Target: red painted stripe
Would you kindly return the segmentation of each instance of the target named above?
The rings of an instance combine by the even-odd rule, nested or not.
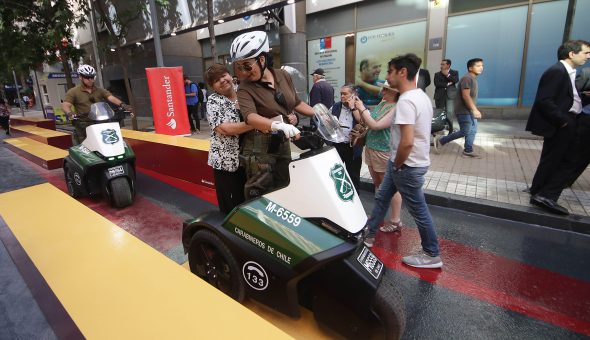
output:
[[[401,264],[402,256],[412,252],[421,243],[417,230],[405,227],[401,234],[397,233],[386,235],[381,233],[373,250],[386,266],[392,269],[420,279],[502,307],[585,335],[590,335],[590,283],[586,282],[473,248],[449,240],[439,239],[444,265],[443,270],[433,269],[417,269]]]
[[[137,171],[177,188],[190,194],[206,201],[217,206],[218,203],[215,190],[207,187],[186,181],[173,177],[161,174],[141,167],[137,167]]]

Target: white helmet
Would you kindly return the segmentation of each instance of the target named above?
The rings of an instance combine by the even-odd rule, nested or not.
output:
[[[92,66],[84,64],[82,65],[80,65],[77,71],[77,72],[80,76],[93,77],[96,75],[96,71],[95,70]]]
[[[269,52],[269,46],[268,37],[266,33],[262,31],[254,31],[242,34],[233,40],[230,50],[230,55],[233,61],[243,60],[257,57],[259,55],[263,52]]]

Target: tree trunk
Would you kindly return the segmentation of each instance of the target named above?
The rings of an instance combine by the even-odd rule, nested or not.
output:
[[[74,86],[71,73],[72,71],[69,63],[69,59],[64,57],[62,63],[63,69],[65,76],[67,87],[67,89],[73,88]]]
[[[213,0],[207,0],[207,9],[208,25],[208,29],[210,37],[211,47],[211,52],[213,63],[216,63],[217,61],[216,43],[214,27],[215,25],[213,13]]]
[[[122,48],[121,43],[121,37],[114,35],[114,31],[113,26],[111,20],[104,20],[107,26],[107,30],[112,37],[116,42],[116,49],[120,64],[123,69],[124,77],[124,81],[126,90],[130,103],[129,103],[135,111],[137,107],[134,96],[130,85],[128,69],[128,64],[127,51]],[[96,8],[99,12],[102,18],[109,17],[104,14],[107,13],[106,7],[104,1],[99,0]],[[138,130],[137,119],[136,115],[132,119],[132,126],[134,130]]]
[[[133,93],[131,89],[128,70],[129,67],[128,62],[127,51],[123,49],[120,45],[117,49],[117,52],[121,66],[123,69],[125,87],[128,97],[130,104],[133,108],[135,110],[137,106],[135,100]],[[132,124],[133,130],[138,130],[137,118],[135,115],[131,118],[132,120]]]

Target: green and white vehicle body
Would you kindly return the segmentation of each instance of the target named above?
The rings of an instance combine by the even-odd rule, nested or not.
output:
[[[93,196],[104,195],[113,206],[120,208],[130,205],[133,201],[135,190],[135,155],[133,151],[124,141],[119,124],[112,109],[104,102],[92,104],[89,118],[97,122],[86,128],[87,137],[81,144],[71,147],[68,151],[68,156],[65,157],[63,166],[65,178],[69,193],[74,197]]]
[[[191,271],[239,301],[248,296],[294,318],[299,318],[301,306],[311,309],[317,320],[347,337],[359,338],[373,335],[376,328],[384,328],[388,338],[399,338],[405,321],[401,297],[395,292],[395,306],[388,306],[379,293],[386,270],[382,262],[362,243],[363,231],[367,218],[363,205],[335,148],[325,147],[306,152],[289,164],[290,182],[287,186],[246,202],[233,210],[227,217],[217,212],[209,212],[183,223],[183,247],[188,254]],[[386,295],[391,296],[392,283],[388,282]],[[390,316],[382,316],[384,308]]]

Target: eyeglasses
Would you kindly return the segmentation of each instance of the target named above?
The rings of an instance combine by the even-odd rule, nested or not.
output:
[[[241,64],[237,64],[236,62],[236,68],[241,71],[249,72],[253,70],[252,64],[247,63]]]
[[[91,80],[95,79],[95,76],[80,76],[85,79],[90,79]]]

